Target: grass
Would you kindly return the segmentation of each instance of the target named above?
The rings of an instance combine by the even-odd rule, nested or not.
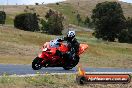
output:
[[[13,21],[16,15],[23,13],[24,13],[24,9],[25,10],[27,5],[6,5],[5,7],[4,5],[4,10],[6,13],[6,24],[8,25],[12,25],[15,23]],[[44,17],[49,8],[43,5],[35,6],[37,5],[28,5],[29,9],[28,8],[28,12],[32,12],[31,11],[30,9],[34,9],[37,14],[39,14],[40,17]],[[1,11],[3,8],[1,5],[0,7]]]
[[[54,4],[50,4],[46,6],[60,12],[61,13],[65,16],[65,23],[67,24],[71,24],[78,25],[77,16],[78,12],[81,16],[82,20],[83,21],[79,23],[79,26],[83,27],[87,27],[86,26],[83,22],[87,16],[90,17],[91,17],[92,13],[92,11],[95,7],[97,3],[100,3],[106,1],[118,1],[116,0],[92,0],[94,1],[88,0],[78,0],[78,1],[76,0],[68,0],[65,2],[63,2],[58,5]],[[132,5],[131,5],[128,3],[123,2],[119,2],[121,5],[124,12],[125,17],[128,18],[126,17],[131,17],[132,12],[131,7],[132,9]],[[79,1],[79,5],[78,4]]]
[[[33,32],[29,32],[16,29],[12,27],[0,27],[0,63],[9,64],[31,64],[32,60],[37,56],[37,54],[42,51],[40,49],[45,42],[55,38],[57,36]],[[79,64],[83,65],[83,67],[105,67],[128,68],[132,68],[132,44],[113,42],[107,42],[100,40],[98,40],[92,36],[92,33],[88,32],[84,32],[80,31],[82,32],[77,32],[77,36],[76,36],[80,43],[85,43],[89,45],[89,48],[79,57],[81,58]],[[76,76],[74,75],[49,75],[30,77],[9,77],[8,75],[4,74],[3,75],[0,79],[0,88],[59,88],[110,88],[123,88],[128,87],[128,88],[132,86],[132,83],[128,84],[91,84],[85,85],[83,86],[77,85],[75,80]],[[52,6],[48,5],[49,7],[61,12],[66,16],[67,22],[73,24],[77,24],[77,21],[75,16],[76,12],[75,13],[73,12],[77,10],[76,4],[78,3],[74,3],[68,4],[65,3],[58,6],[53,4]],[[19,7],[9,6],[6,12],[8,12],[6,23],[7,24],[13,24],[13,17],[18,13],[23,11],[25,7],[21,6]],[[81,13],[83,17],[91,14],[90,12],[92,7],[89,5],[96,5],[91,0],[91,3],[88,3],[84,2],[81,4],[81,8],[79,8],[79,13]],[[129,4],[124,4],[123,8],[125,11],[126,16],[129,16],[131,13],[131,9],[129,10],[130,5],[126,6]],[[40,7],[36,7],[37,12],[41,14],[42,17],[46,13],[42,14],[41,12],[45,11],[45,7],[47,11],[50,8],[41,6]],[[83,7],[87,7],[86,9]]]
[[[13,19],[12,17],[8,16],[6,18],[6,24],[14,25],[12,24],[14,24]]]
[[[109,67],[126,68],[130,68],[132,67],[131,62],[132,64],[132,45],[130,44],[123,43],[125,44],[123,44],[115,42],[106,42],[101,40],[97,40],[97,39],[91,36],[91,34],[84,32],[86,33],[79,34],[81,35],[77,34],[80,36],[77,37],[80,42],[83,42],[88,44],[89,45],[89,49],[83,54],[81,56],[80,64],[82,64],[87,67]]]
[[[40,51],[41,48],[44,42],[49,41],[51,39],[55,38],[55,36],[48,35],[46,34],[31,32],[24,31],[20,30],[10,27],[0,27],[0,57],[1,55],[0,59],[0,63],[13,64],[31,64],[32,61],[34,57],[35,58]]]
[[[77,25],[78,23],[76,16],[77,14],[75,9],[69,4],[62,4],[58,5],[54,4],[49,4],[48,7],[49,7],[56,10],[57,11],[62,12],[60,13],[64,14],[65,18],[66,17],[65,19],[67,23],[73,24]]]
[[[66,24],[71,24],[78,25],[78,22],[76,18],[77,13],[81,14],[81,17],[83,21],[87,15],[88,16],[91,17],[92,11],[92,10],[96,5],[97,3],[105,1],[118,1],[116,0],[93,0],[95,1],[87,0],[79,0],[79,7],[78,5],[78,1],[74,0],[68,0],[65,2],[60,3],[60,5],[52,4],[46,5],[42,5],[36,6],[31,5],[27,6],[30,8],[28,9],[33,9],[31,8],[35,9],[35,12],[40,15],[41,18],[43,18],[48,10],[50,9],[48,8],[51,8],[58,11],[62,13],[65,17]],[[4,9],[7,15],[6,24],[12,25],[13,24],[13,20],[16,15],[24,12],[24,10],[26,7],[26,5],[21,6],[17,5],[11,5],[9,6],[9,5],[4,7],[6,8]],[[132,5],[127,3],[120,2],[122,6],[124,13],[125,16],[127,17],[131,17],[132,12],[131,7],[132,9]],[[79,25],[83,27],[85,25],[81,22]],[[2,6],[0,6],[1,10],[2,8]]]
[[[130,88],[132,85],[132,83],[126,84],[90,84],[84,85],[82,86],[77,84],[76,81],[76,75],[52,75],[50,74],[48,75],[41,76],[37,75],[39,76],[29,77],[10,77],[6,75],[5,75],[1,77],[0,78],[0,88],[116,88],[114,87],[119,88],[127,88],[125,87]]]
[[[79,13],[83,16],[89,16],[90,17],[92,13],[92,9],[95,8],[96,4],[99,3],[106,1],[116,1],[120,3],[124,12],[124,15],[127,17],[131,17],[132,15],[131,16],[132,12],[132,9],[131,11],[132,5],[131,4],[123,2],[119,2],[118,0],[91,0],[93,1],[89,0],[78,0],[78,1],[76,0],[68,0],[65,2],[70,4],[75,8],[73,9],[78,10]],[[78,2],[79,2],[79,6],[78,7]]]
[[[47,75],[41,76],[37,75],[39,76],[29,77],[14,77],[4,76],[0,77],[0,88],[6,88],[4,87],[10,88],[8,87],[13,88],[43,88],[41,87],[46,88],[63,88],[61,87],[66,88],[72,86],[77,86],[75,83],[75,76],[73,75],[60,75],[62,76],[58,75]]]
[[[32,60],[37,56],[37,54],[41,52],[41,48],[43,44],[44,43],[50,40],[55,38],[57,36],[53,36],[45,34],[40,33],[30,32],[20,30],[10,27],[0,27],[0,57],[0,63],[11,64],[31,64]],[[132,68],[132,44],[113,42],[107,42],[100,40],[98,40],[92,36],[92,33],[88,32],[77,32],[76,36],[79,42],[81,43],[85,43],[89,45],[89,47],[80,57],[80,63],[78,64],[83,64],[84,67],[108,67],[125,68]]]

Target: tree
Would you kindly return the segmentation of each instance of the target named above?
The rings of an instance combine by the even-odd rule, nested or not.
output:
[[[39,3],[35,3],[35,5],[39,5]]]
[[[93,22],[95,26],[95,37],[100,38],[102,38],[103,40],[114,41],[117,37],[118,39],[118,36],[122,30],[126,27],[125,24],[125,17],[124,17],[122,9],[120,3],[114,2],[109,2],[105,1],[107,2],[98,3],[94,9],[93,10],[91,18],[93,19]]]
[[[126,27],[128,27],[120,32],[122,33],[120,33],[118,38],[119,42],[124,43],[132,43],[132,18],[128,17],[126,21]]]
[[[88,27],[89,27],[91,22],[89,17],[87,16],[85,19],[84,24]]]
[[[41,29],[42,31],[47,33],[48,31],[48,26],[47,21],[46,21],[43,19],[41,19],[41,25],[42,25]]]
[[[126,43],[124,42],[128,43],[130,39],[129,38],[128,30],[127,29],[123,29],[125,30],[122,30],[118,37],[118,41],[122,43]]]
[[[50,12],[47,12],[46,16],[45,16],[47,20],[45,21],[43,20],[41,21],[42,27],[41,29],[46,32],[50,34],[59,35],[63,34],[62,33],[63,28],[64,29],[63,25],[63,21],[64,19],[63,15],[57,12],[50,10],[48,11]]]
[[[80,22],[81,22],[81,18],[80,14],[77,14],[77,18],[78,24],[78,27]]]
[[[129,39],[129,43],[132,43],[132,18],[128,17],[127,21],[126,21],[128,32]]]
[[[50,10],[46,13],[45,17],[46,19],[51,18],[49,17],[55,14],[55,12],[53,10],[49,9]]]
[[[22,13],[24,14],[20,14],[15,17],[14,22],[14,26],[19,29],[27,31],[39,31],[38,18],[36,14],[37,13]]]
[[[60,5],[61,4],[57,2],[56,5]]]
[[[132,18],[130,17],[128,17],[126,23],[128,30],[132,30]]]
[[[0,11],[0,24],[3,24],[1,25],[5,24],[6,17],[6,13],[4,11]]]

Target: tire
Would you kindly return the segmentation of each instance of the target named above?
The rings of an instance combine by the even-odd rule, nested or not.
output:
[[[80,57],[76,55],[75,57],[75,61],[73,65],[74,68],[79,62]]]
[[[86,84],[86,78],[82,76],[77,76],[76,78],[77,84],[82,85]]]
[[[42,59],[38,57],[37,57],[33,60],[32,65],[33,70],[38,70],[42,68],[43,67],[41,63],[42,61]]]
[[[62,67],[66,70],[69,70],[76,66],[78,63],[80,58],[78,57],[80,56],[75,56],[75,61],[73,61],[73,65],[71,62],[72,65],[68,66],[68,64],[66,64]]]
[[[74,67],[63,66],[64,70],[69,70],[73,68]]]

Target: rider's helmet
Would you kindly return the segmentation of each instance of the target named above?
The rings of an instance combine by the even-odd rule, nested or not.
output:
[[[70,31],[67,33],[67,37],[70,39],[73,39],[75,36],[75,31]]]

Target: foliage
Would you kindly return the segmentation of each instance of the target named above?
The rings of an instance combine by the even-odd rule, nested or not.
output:
[[[29,31],[39,31],[38,19],[36,13],[22,13],[24,14],[20,14],[15,17],[14,22],[14,26],[19,29]]]
[[[39,5],[39,3],[35,3],[35,5]]]
[[[119,42],[126,43],[132,43],[132,18],[128,17],[127,21],[126,22],[127,29],[122,30],[118,38]]]
[[[47,20],[48,21],[41,20],[42,28],[41,29],[46,32],[50,34],[59,35],[63,34],[62,33],[63,28],[64,29],[63,25],[63,21],[64,19],[63,15],[50,9],[49,12],[47,12],[46,16],[45,16]]]
[[[130,30],[132,30],[132,18],[128,17],[127,21],[126,22],[127,28]]]
[[[129,42],[129,38],[128,34],[129,36],[128,31],[129,30],[125,29],[120,32],[122,33],[120,33],[118,38],[119,42],[123,43],[128,42]]]
[[[53,10],[49,9],[50,10],[46,13],[45,17],[46,19],[51,18],[49,17],[55,14],[55,12]]]
[[[79,24],[82,20],[80,14],[77,14],[77,15],[78,27],[79,25]]]
[[[33,7],[31,8],[28,6],[26,6],[24,10],[25,13],[35,13],[36,11],[37,10]],[[36,2],[35,4],[37,4]],[[39,3],[38,4],[39,6]]]
[[[48,31],[48,26],[47,21],[46,21],[42,19],[41,22],[42,27],[41,28],[42,31],[47,33]]]
[[[114,41],[117,37],[118,39],[118,36],[122,30],[123,29],[125,28],[125,17],[124,17],[122,9],[120,3],[114,2],[109,2],[105,1],[107,2],[98,3],[94,9],[93,10],[92,16],[93,22],[95,26],[95,37],[100,38],[102,38],[103,40]]]
[[[90,22],[90,18],[87,16],[85,19],[84,23],[87,24],[91,23]]]
[[[67,25],[70,24],[78,25],[77,16],[78,12],[77,14],[77,11],[72,5],[68,4],[62,4],[62,3],[59,5],[54,4],[56,5],[52,4],[54,5],[49,5],[49,7],[55,9],[56,11],[60,11],[59,12],[64,14],[65,18],[65,22]],[[83,25],[82,24],[81,22],[79,26]]]
[[[6,13],[4,11],[0,11],[0,24],[5,24],[6,17]]]
[[[84,21],[84,25],[89,28],[93,28],[94,26],[92,20],[87,16]]]
[[[57,2],[56,5],[60,5],[61,4]]]

